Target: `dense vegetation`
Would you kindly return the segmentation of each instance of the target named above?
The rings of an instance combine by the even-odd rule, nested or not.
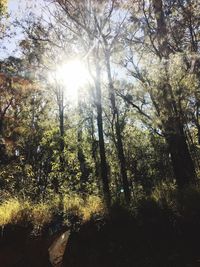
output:
[[[131,229],[139,227],[142,234],[155,230],[158,225],[164,225],[171,228],[167,230],[177,241],[181,235],[185,241],[184,229],[188,228],[198,229],[200,214],[199,174],[200,169],[200,5],[197,0],[183,0],[179,1],[165,0],[118,1],[76,0],[43,0],[39,11],[34,13],[30,7],[23,14],[23,18],[9,22],[9,15],[6,9],[6,1],[0,1],[0,47],[1,51],[0,72],[0,225],[15,224],[32,225],[36,232],[57,219],[77,230],[85,222],[91,220],[96,225],[104,219],[111,220],[102,232],[106,237],[110,223],[116,220],[119,224],[123,217],[125,221],[133,220]],[[17,41],[15,56],[6,47],[19,33],[21,37]],[[137,266],[147,266],[148,262],[136,261]],[[178,251],[170,254],[175,262],[177,253],[185,253]],[[153,266],[161,266],[159,262],[150,261]],[[172,266],[170,259],[165,266]],[[126,227],[124,221],[121,226]]]

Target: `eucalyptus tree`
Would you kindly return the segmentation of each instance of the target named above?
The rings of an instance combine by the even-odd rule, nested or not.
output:
[[[154,1],[144,1],[130,5],[133,11],[130,19],[132,23],[130,21],[130,33],[127,39],[130,49],[125,64],[131,74],[138,82],[138,86],[141,86],[146,99],[150,99],[152,107],[154,108],[154,115],[158,122],[156,126],[163,135],[168,145],[175,177],[178,185],[183,187],[191,183],[195,183],[196,176],[194,163],[191,156],[187,140],[185,127],[187,123],[187,115],[184,109],[190,99],[185,97],[189,95],[189,80],[195,82],[195,77],[191,78],[192,59],[187,53],[191,53],[197,45],[197,38],[195,39],[199,26],[196,13],[195,18],[192,18],[191,13],[188,15],[184,14],[188,8],[189,12],[196,2],[194,1],[166,1],[162,0]],[[176,69],[172,68],[176,65]],[[154,118],[154,125],[156,120]]]
[[[127,22],[127,13],[123,14],[119,7],[120,1],[113,1],[115,0],[109,2],[107,10],[104,11],[102,19],[97,17],[95,13],[94,14],[97,29],[99,33],[101,39],[105,63],[105,67],[107,75],[108,85],[108,91],[112,113],[112,123],[114,126],[116,138],[116,142],[115,142],[119,164],[120,164],[120,171],[126,202],[129,203],[131,196],[127,174],[125,156],[123,144],[122,135],[120,124],[120,120],[119,109],[116,102],[116,90],[114,85],[114,81],[112,75],[112,70],[111,63],[114,52],[116,50],[116,46],[119,50],[119,36],[120,36],[125,23]]]
[[[96,108],[97,120],[97,124],[99,144],[100,166],[103,192],[106,204],[109,209],[111,200],[110,194],[108,172],[104,139],[103,126],[102,104],[101,81],[101,75],[102,69],[100,65],[101,63],[101,53],[99,35],[97,31],[97,26],[92,14],[93,6],[89,1],[54,1],[56,7],[56,11],[54,14],[56,21],[65,29],[72,32],[71,33],[77,41],[78,43],[79,54],[82,54],[84,59],[88,62],[89,68],[93,81],[93,93],[94,97],[93,101]],[[101,11],[98,10],[99,6],[95,4],[94,7],[97,13]]]
[[[126,200],[128,203],[130,200],[130,192],[128,179],[126,169],[126,165],[119,119],[119,113],[115,98],[116,98],[115,93],[114,82],[112,76],[111,63],[112,51],[115,50],[119,35],[123,27],[123,24],[126,19],[126,15],[123,15],[121,19],[118,13],[120,13],[119,9],[120,1],[104,1],[100,3],[96,1],[55,1],[62,9],[67,16],[69,20],[73,22],[76,28],[83,30],[88,39],[88,44],[86,45],[89,52],[87,56],[89,60],[97,47],[103,60],[101,64],[107,75],[108,82],[107,86],[110,103],[115,131],[116,139],[116,148],[120,167],[120,171]],[[107,176],[105,168],[106,167],[105,158],[104,145],[100,145],[105,142],[99,138],[101,159],[103,163],[102,168],[105,177]],[[97,111],[98,129],[101,129],[102,121],[100,114],[102,112],[97,105]],[[84,40],[81,40],[83,47],[85,44]],[[118,16],[121,21],[116,21]],[[99,134],[102,136],[101,130]],[[98,65],[96,69],[99,69]]]
[[[57,7],[55,8],[53,13],[46,7],[49,12],[48,22],[35,18],[26,20],[22,25],[27,37],[27,39],[22,44],[26,51],[25,52],[30,60],[32,65],[36,65],[37,72],[41,82],[44,80],[52,90],[55,101],[57,103],[59,119],[59,130],[60,136],[59,140],[60,156],[60,171],[64,177],[65,176],[69,175],[74,165],[68,157],[71,149],[67,140],[66,129],[66,121],[65,121],[67,110],[69,103],[66,99],[65,94],[65,87],[69,87],[68,82],[77,83],[77,81],[80,77],[74,77],[74,72],[83,70],[77,69],[72,71],[69,66],[66,70],[66,64],[73,60],[76,55],[80,56],[86,48],[81,48],[79,35],[81,36],[80,30],[71,23]],[[73,99],[74,111],[79,111],[76,118],[77,126],[77,139],[75,142],[77,145],[77,159],[79,162],[81,175],[80,179],[81,184],[80,187],[82,187],[83,181],[89,174],[87,168],[85,158],[82,147],[82,119],[85,114],[81,112],[82,100],[78,96],[78,108],[74,108],[77,106],[77,99]],[[76,50],[78,46],[81,49],[77,52]],[[78,90],[72,86],[71,90]],[[72,27],[69,30],[67,26]],[[57,192],[58,190],[58,182],[57,184]]]

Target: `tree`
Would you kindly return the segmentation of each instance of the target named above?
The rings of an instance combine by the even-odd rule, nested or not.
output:
[[[96,23],[93,19],[93,23],[86,21],[92,19],[92,14],[88,15],[88,9],[92,10],[92,3],[88,7],[81,2],[58,1],[54,1],[60,8],[60,14],[65,15],[64,28],[70,30],[70,34],[74,34],[75,38],[82,36],[81,40],[84,45],[84,53],[88,53],[92,55],[93,58],[88,61],[90,65],[94,69],[94,73],[93,77],[94,81],[95,101],[94,101],[96,109],[97,115],[97,123],[99,143],[99,150],[101,171],[101,175],[103,191],[106,204],[109,209],[111,200],[110,194],[108,175],[105,146],[104,141],[103,125],[102,112],[101,89],[101,77],[100,56],[100,48],[98,38],[95,34]],[[63,18],[60,21],[61,15],[60,17],[57,13],[56,18],[58,23],[62,22]],[[88,20],[82,20],[86,14]],[[79,15],[77,18],[77,10],[79,10]],[[80,35],[82,31],[84,34]],[[93,46],[91,50],[91,45]]]
[[[185,127],[186,123],[181,101],[182,93],[182,87],[180,90],[171,83],[170,70],[170,57],[176,53],[180,52],[181,41],[183,41],[187,33],[184,25],[181,31],[181,35],[176,34],[179,39],[175,39],[174,33],[171,29],[171,25],[173,24],[173,29],[177,27],[178,22],[174,25],[176,21],[176,15],[172,15],[174,11],[174,5],[164,1],[161,0],[157,1],[151,1],[148,5],[147,1],[142,1],[139,7],[141,11],[141,17],[137,18],[134,14],[131,19],[138,22],[140,28],[142,24],[143,33],[140,33],[140,36],[133,36],[131,42],[135,48],[135,52],[138,46],[142,45],[143,49],[141,55],[141,57],[149,56],[151,63],[151,69],[148,69],[140,65],[139,67],[132,61],[134,70],[132,73],[136,79],[138,79],[143,86],[143,88],[147,88],[148,94],[155,109],[155,113],[161,124],[159,126],[165,138],[169,148],[175,177],[179,186],[183,187],[195,182],[196,176],[194,164],[190,154],[185,132]],[[161,79],[156,82],[155,81],[157,77],[155,75],[149,79],[148,74],[152,69],[154,62],[157,62],[156,68],[163,68],[164,74]],[[183,6],[187,6],[186,2]]]

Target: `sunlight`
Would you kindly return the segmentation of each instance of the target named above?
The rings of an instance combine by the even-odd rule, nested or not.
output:
[[[56,76],[58,80],[63,86],[66,93],[66,96],[72,100],[77,100],[78,96],[78,90],[79,90],[88,84],[90,80],[90,76],[88,71],[87,70],[85,65],[79,60],[74,60],[63,64],[58,67],[56,72]]]

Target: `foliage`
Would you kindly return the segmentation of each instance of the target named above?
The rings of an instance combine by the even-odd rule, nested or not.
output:
[[[12,43],[15,33],[21,32],[16,58],[12,53],[2,56],[0,64],[0,170],[1,224],[26,222],[41,228],[60,216],[67,223],[74,221],[86,222],[97,215],[104,216],[106,208],[112,214],[112,203],[116,212],[123,212],[123,208],[135,216],[139,214],[161,216],[169,211],[168,216],[198,218],[199,190],[198,186],[200,169],[200,98],[199,15],[197,11],[195,1],[168,1],[164,0],[125,1],[65,1],[53,0],[44,7],[46,19],[38,14],[25,16],[13,24],[15,32],[9,38]],[[64,77],[59,77],[57,70],[74,59],[83,63],[89,77],[87,83],[79,86],[76,99],[70,99],[68,90],[71,85],[68,80],[65,89],[64,80],[70,75],[69,70],[63,69]],[[4,8],[6,1],[0,1],[0,23]],[[73,78],[79,80],[78,68]],[[8,40],[2,39],[5,46]]]

